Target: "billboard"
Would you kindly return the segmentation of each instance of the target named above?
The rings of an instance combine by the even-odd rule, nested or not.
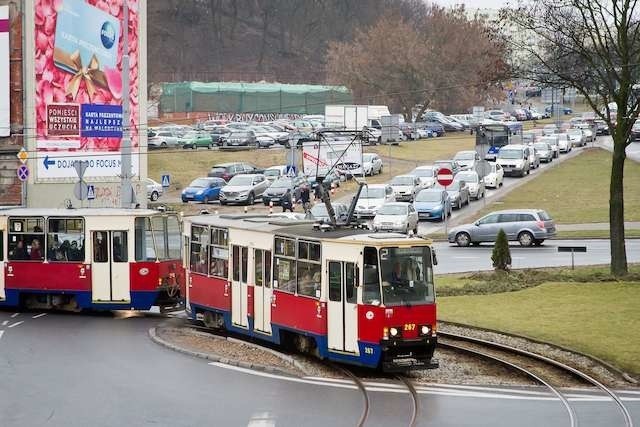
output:
[[[9,77],[10,61],[9,38],[9,10],[8,6],[0,6],[0,137],[5,137],[10,135],[10,94]]]
[[[35,81],[36,181],[76,179],[75,161],[89,161],[85,179],[92,180],[116,179],[120,172],[123,128],[131,129],[132,151],[132,173],[139,175],[139,127],[140,109],[138,99],[139,77],[139,0],[128,0],[129,20],[130,94],[122,94],[122,63],[124,47],[123,34],[124,17],[123,0],[34,0],[35,50]],[[123,123],[123,96],[129,96],[131,119],[129,124]]]
[[[303,154],[302,152],[304,174],[310,176],[318,176],[325,177],[330,170],[334,170],[343,174],[358,176],[363,174],[362,145],[360,141],[352,141],[352,139],[339,139],[337,140],[327,139],[303,142]]]

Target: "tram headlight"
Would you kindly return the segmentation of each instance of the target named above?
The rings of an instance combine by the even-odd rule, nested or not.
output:
[[[424,325],[420,327],[420,335],[422,336],[426,336],[430,334],[431,329],[428,325]]]
[[[393,327],[392,326],[389,330],[389,332],[390,336],[394,338],[398,336],[399,334],[399,330],[397,328]]]

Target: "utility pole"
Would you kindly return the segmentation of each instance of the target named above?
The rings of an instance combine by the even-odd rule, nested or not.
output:
[[[130,104],[130,86],[129,73],[130,69],[129,60],[129,36],[128,32],[129,18],[128,2],[124,0],[123,5],[123,48],[122,71],[122,91],[123,97],[122,101],[123,115],[122,120],[123,134],[121,144],[121,208],[132,208],[133,190],[131,180],[132,176],[131,157],[131,147]]]

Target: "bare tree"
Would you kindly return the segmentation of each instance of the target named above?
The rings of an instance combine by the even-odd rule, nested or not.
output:
[[[640,111],[640,104],[634,87],[640,73],[640,34],[639,15],[635,0],[538,0],[530,3],[520,2],[516,8],[502,10],[503,19],[521,32],[515,37],[510,38],[512,50],[520,53],[520,63],[514,65],[518,75],[551,87],[573,87],[582,95],[597,115],[606,122],[613,138],[613,154],[611,170],[609,218],[610,222],[611,272],[618,276],[628,274],[625,243],[623,178],[626,155],[625,149],[630,143],[631,129]],[[617,115],[611,111],[610,103],[617,105]]]

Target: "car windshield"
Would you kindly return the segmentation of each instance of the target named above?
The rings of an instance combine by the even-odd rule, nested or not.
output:
[[[367,153],[363,154],[363,161],[366,162],[371,162],[375,159],[375,155],[373,154],[372,154]]]
[[[583,130],[574,128],[575,129],[570,129],[566,132],[570,134],[574,134],[581,135]]]
[[[477,183],[479,179],[477,174],[475,173],[470,173],[460,172],[462,173],[458,173],[455,177],[456,180],[460,181],[464,181],[468,183]]]
[[[391,184],[392,185],[414,185],[414,178],[411,176],[397,176],[392,179]]]
[[[253,181],[253,177],[244,175],[235,175],[228,183],[228,185],[237,186],[251,186]]]
[[[268,169],[263,173],[267,176],[279,176],[280,174],[280,169]]]
[[[198,132],[194,131],[190,131],[186,133],[185,133],[183,137],[183,138],[188,139],[193,138],[197,138],[198,136]]]
[[[475,157],[475,152],[464,152],[462,153],[457,153],[454,158],[456,160],[473,160]]]
[[[203,178],[198,178],[200,179],[195,179],[195,180],[191,182],[190,187],[203,188],[208,187],[211,181]]]
[[[288,178],[284,178],[286,179],[279,179],[274,182],[271,186],[273,188],[291,188],[292,186],[292,180]]]
[[[380,199],[385,197],[386,192],[384,188],[365,188],[367,187],[363,188],[361,193],[360,196],[361,199]]]
[[[378,214],[385,215],[406,215],[407,213],[407,207],[403,205],[387,204],[388,205],[384,205],[378,210]]]
[[[408,305],[419,303],[429,303],[434,301],[433,271],[431,261],[431,249],[426,246],[413,246],[415,247],[400,248],[396,247],[380,249],[381,274],[383,289],[383,302],[385,306]]]
[[[418,177],[433,177],[434,175],[434,170],[431,168],[415,168],[411,173],[411,175]]]
[[[442,195],[440,191],[422,191],[417,195],[415,200],[418,202],[438,202],[442,199]]]
[[[506,159],[517,159],[522,158],[522,150],[519,150],[509,149],[507,150],[500,150],[498,156],[499,158]]]
[[[246,138],[250,136],[250,133],[248,132],[232,132],[229,136],[229,138]]]
[[[548,151],[549,149],[548,145],[545,143],[537,143],[533,145],[536,150],[544,151]]]

